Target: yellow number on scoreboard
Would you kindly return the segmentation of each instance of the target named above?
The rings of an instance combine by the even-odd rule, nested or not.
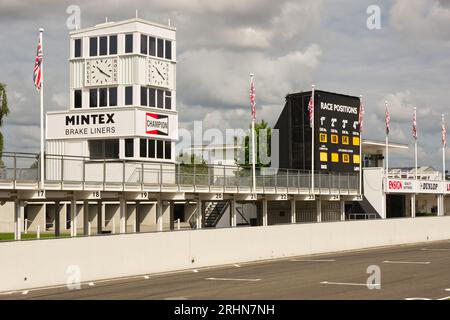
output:
[[[337,153],[332,153],[331,156],[331,161],[335,163],[338,163],[339,161],[339,154]]]
[[[328,156],[327,152],[320,152],[320,161],[323,162],[327,162],[328,160]]]
[[[360,156],[358,155],[353,155],[353,163],[355,164],[359,164],[360,162]]]
[[[353,145],[355,146],[359,146],[360,144],[360,138],[355,136],[354,138],[353,136]]]
[[[342,159],[344,160],[341,160],[345,163],[349,163],[350,161],[350,159],[349,154],[342,154]]]
[[[327,142],[327,134],[325,133],[320,133],[319,138],[320,142],[325,143]]]
[[[349,144],[349,137],[347,136],[342,136],[342,144],[347,145]]]
[[[331,143],[336,144],[338,144],[338,135],[332,134],[331,137]]]

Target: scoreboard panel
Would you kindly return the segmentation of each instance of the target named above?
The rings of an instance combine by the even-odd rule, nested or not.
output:
[[[316,170],[339,172],[358,172],[360,169],[360,151],[361,145],[359,120],[360,98],[320,91],[315,91],[314,123],[315,155],[315,166]]]

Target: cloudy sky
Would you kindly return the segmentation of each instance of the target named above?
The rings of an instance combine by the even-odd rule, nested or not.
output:
[[[112,22],[134,17],[137,8],[141,18],[166,24],[169,18],[177,29],[177,93],[180,127],[192,128],[193,121],[203,121],[203,128],[247,128],[249,119],[248,92],[248,75],[255,72],[258,118],[267,120],[273,126],[281,111],[286,94],[309,89],[314,82],[319,89],[353,95],[364,94],[366,107],[365,138],[384,139],[384,99],[390,103],[392,140],[410,144],[412,107],[418,107],[419,153],[419,164],[429,164],[441,168],[440,137],[440,117],[445,112],[450,128],[450,0],[296,0],[171,0],[119,1],[0,0],[0,81],[7,84],[11,112],[2,130],[5,136],[5,151],[37,151],[39,147],[39,99],[32,82],[32,73],[39,26],[45,28],[45,65],[46,79],[45,106],[47,111],[66,109],[68,105],[68,30],[66,26],[68,5],[78,5],[81,9],[81,27],[88,27],[104,21],[106,16]],[[370,30],[367,26],[369,5],[377,5],[381,10],[381,29]],[[396,166],[413,165],[413,151],[400,153],[391,152],[390,163]]]

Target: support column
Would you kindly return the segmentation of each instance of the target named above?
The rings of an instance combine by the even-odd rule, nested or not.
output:
[[[263,199],[262,202],[262,218],[263,226],[268,226],[268,204],[267,199]]]
[[[54,214],[55,214],[54,218],[54,222],[55,230],[54,228],[55,233],[55,237],[59,237],[60,235],[61,230],[60,225],[61,217],[60,219],[61,210],[61,206],[59,201],[55,201],[54,210]]]
[[[296,202],[294,198],[292,199],[291,200],[291,223],[294,224],[296,223]]]
[[[439,216],[443,216],[444,214],[444,210],[443,195],[441,194],[437,196],[438,213],[436,214]]]
[[[171,201],[169,203],[169,209],[170,219],[169,223],[170,229],[172,232],[174,229],[174,203],[175,202]]]
[[[122,196],[120,199],[119,209],[120,217],[120,226],[119,230],[120,234],[122,234],[126,233],[126,216],[127,206],[125,198]]]
[[[77,205],[76,200],[74,197],[71,201],[71,209],[70,214],[71,218],[70,229],[70,233],[71,237],[76,237],[77,235]]]
[[[103,228],[103,222],[104,208],[104,204],[100,201],[98,202],[97,203],[97,234],[102,234]]]
[[[345,202],[344,200],[340,200],[340,207],[341,217],[341,221],[345,221]]]
[[[23,212],[24,208],[24,202],[20,200],[16,199],[14,205],[14,232],[14,240],[21,240],[21,236],[23,220],[21,218],[21,213]]]
[[[322,219],[322,212],[321,201],[320,197],[319,197],[316,202],[316,210],[317,218],[317,222],[321,222],[322,221],[321,217]]]
[[[163,230],[163,201],[159,198],[157,201],[156,213],[157,231],[162,232]]]
[[[87,236],[90,234],[89,227],[90,226],[89,221],[89,204],[88,200],[84,200],[83,203],[83,233],[86,237]]]
[[[135,218],[136,232],[139,233],[140,231],[141,212],[142,207],[141,206],[141,202],[136,202],[136,213]]]
[[[410,199],[411,203],[410,205],[411,211],[411,216],[412,218],[416,217],[416,196],[415,194],[411,194],[411,201]]]
[[[233,196],[233,199],[230,200],[230,213],[231,227],[237,227],[237,223],[236,206],[236,201]]]
[[[203,204],[201,200],[197,200],[196,207],[197,205],[196,212],[196,229],[201,229],[202,227],[202,218]]]

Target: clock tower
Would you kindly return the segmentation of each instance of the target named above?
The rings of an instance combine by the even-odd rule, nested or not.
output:
[[[48,155],[80,156],[94,162],[100,159],[113,162],[119,160],[132,162],[165,163],[170,164],[175,162],[175,145],[178,135],[178,117],[176,107],[176,30],[172,27],[151,22],[136,18],[119,22],[107,22],[88,28],[72,31],[70,35],[70,100],[69,110],[46,113],[46,151]],[[52,174],[59,170],[57,162],[53,163],[49,160],[47,166],[47,178],[51,179]]]

